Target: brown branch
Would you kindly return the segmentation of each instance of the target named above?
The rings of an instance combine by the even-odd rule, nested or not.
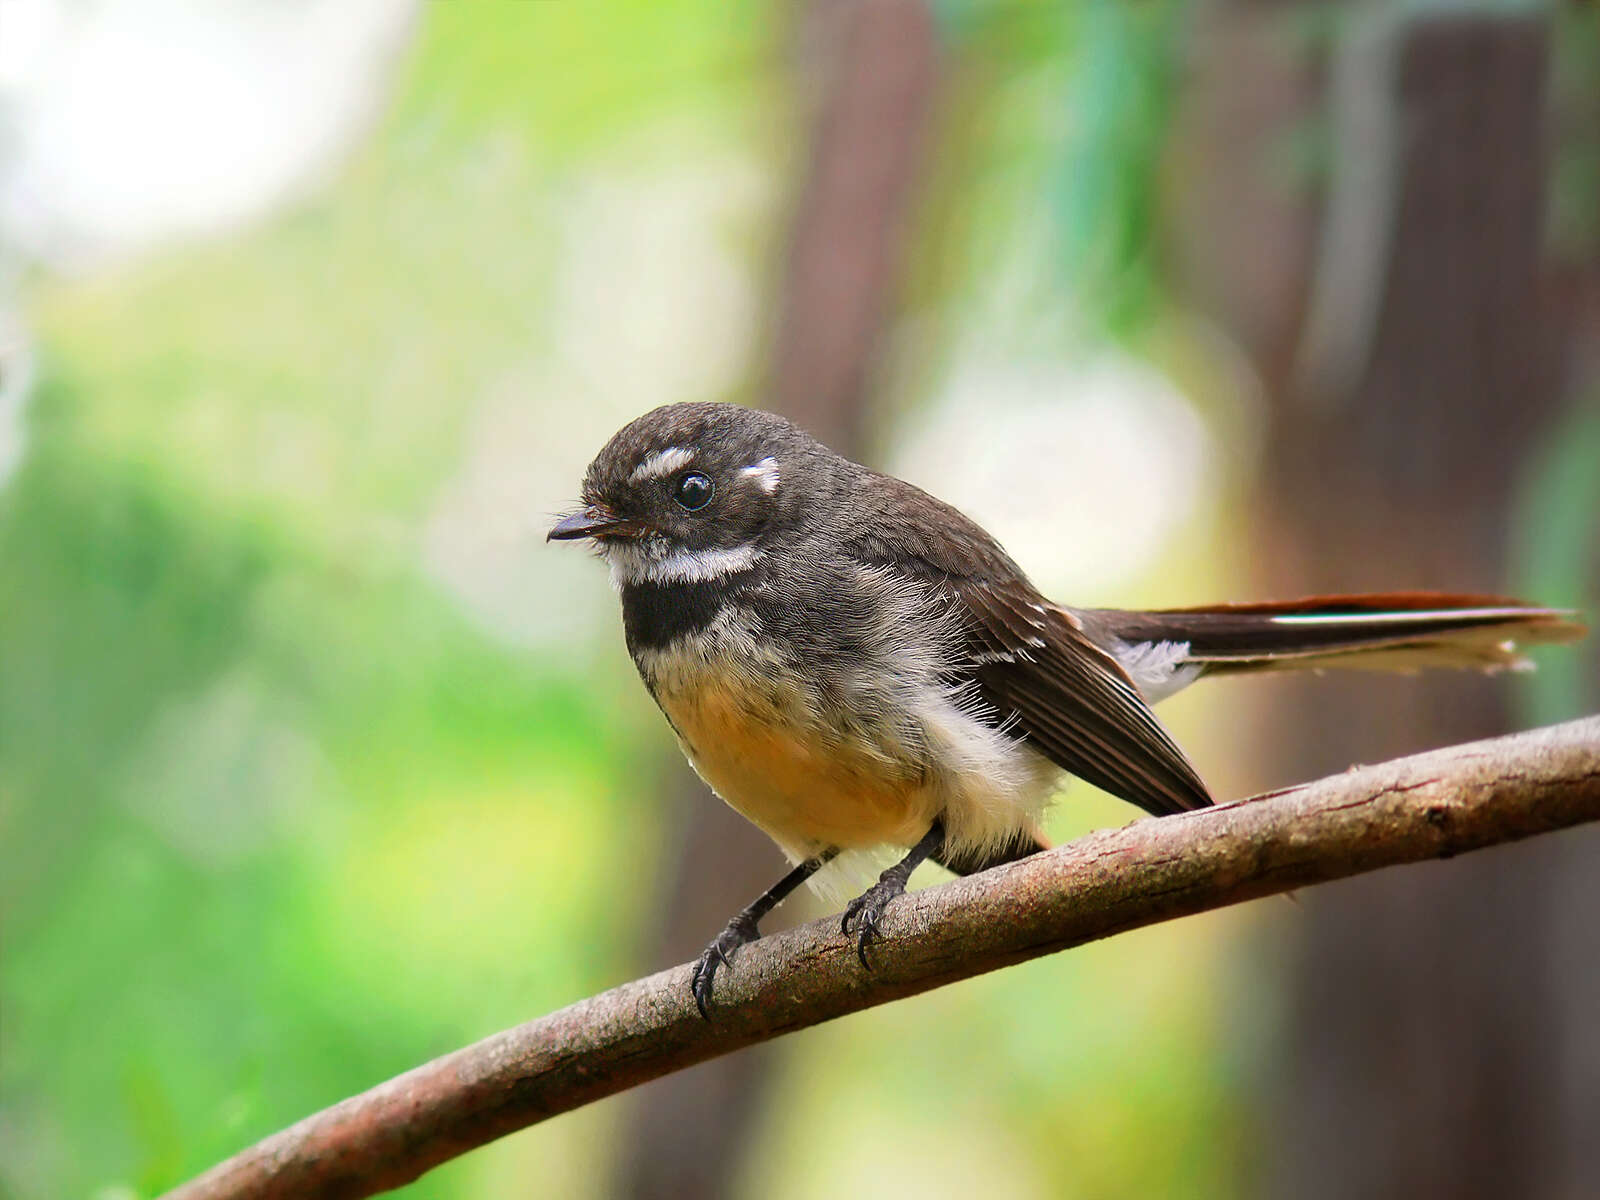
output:
[[[721,973],[711,1022],[700,1019],[690,998],[688,965],[632,982],[438,1059],[283,1130],[170,1194],[175,1199],[366,1196],[413,1180],[429,1168],[508,1133],[685,1067],[808,1026],[1011,964],[1153,923],[1388,866],[1454,855],[1600,819],[1600,715],[1532,732],[1452,748],[1369,767],[1223,807],[1106,830],[998,870],[920,892],[892,906],[871,974],[863,971],[834,919],[768,938],[739,952],[735,969]]]

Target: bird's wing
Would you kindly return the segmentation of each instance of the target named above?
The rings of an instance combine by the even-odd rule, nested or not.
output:
[[[956,674],[972,682],[994,717],[1063,769],[1158,816],[1209,806],[1212,798],[1191,762],[1157,718],[1119,662],[1085,633],[1076,615],[1047,601],[991,537],[957,510],[905,483],[882,475],[874,481],[870,519],[860,521],[845,536],[846,549],[865,563],[889,567],[927,582],[955,601],[965,634],[964,659]]]

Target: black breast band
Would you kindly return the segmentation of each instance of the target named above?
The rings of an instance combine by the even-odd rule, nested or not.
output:
[[[645,582],[627,584],[622,590],[621,599],[627,644],[631,652],[663,649],[675,641],[705,629],[733,597],[753,576],[754,570],[746,570],[703,581],[659,583]]]

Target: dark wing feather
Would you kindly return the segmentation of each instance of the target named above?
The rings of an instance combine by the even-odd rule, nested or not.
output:
[[[903,482],[877,475],[867,482],[860,499],[872,498],[873,520],[860,523],[846,539],[847,547],[864,562],[889,566],[927,581],[955,599],[963,618],[967,642],[961,674],[970,678],[998,722],[1004,722],[1054,763],[1088,782],[1159,816],[1207,806],[1212,800],[1199,775],[1117,661],[1090,639],[1075,616],[1045,600],[992,538],[957,511]]]
[[[990,581],[969,579],[954,581],[955,593],[975,623],[973,665],[981,695],[1000,715],[1010,718],[1036,748],[1071,773],[1156,815],[1170,814],[1210,805],[1210,797],[1197,772],[1116,660],[1091,641],[1068,613],[1043,601],[1024,580]],[[997,641],[1005,648],[997,654],[991,648]]]

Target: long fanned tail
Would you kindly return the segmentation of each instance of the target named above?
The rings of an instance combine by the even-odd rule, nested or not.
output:
[[[1406,671],[1435,666],[1498,670],[1526,666],[1520,648],[1533,643],[1571,641],[1587,632],[1571,612],[1493,596],[1423,593],[1318,596],[1282,603],[1228,604],[1197,608],[1138,612],[1091,610],[1078,612],[1088,629],[1106,640],[1151,700],[1169,694],[1204,674],[1281,669],[1364,668]]]

